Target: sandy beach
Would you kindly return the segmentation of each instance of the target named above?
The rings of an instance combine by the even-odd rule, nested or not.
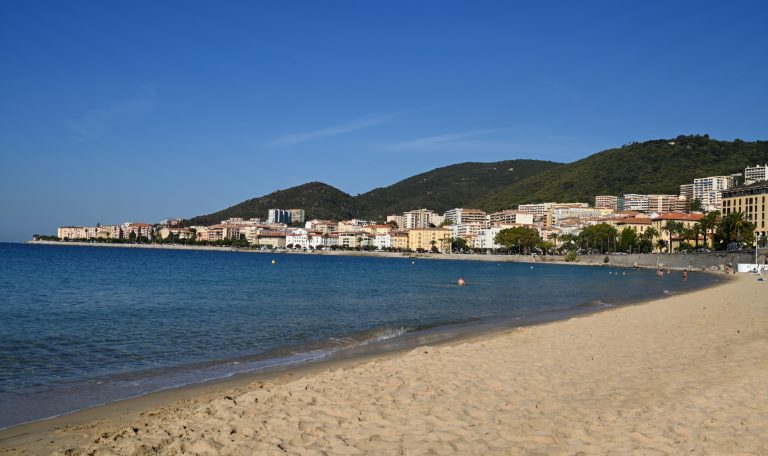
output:
[[[448,345],[419,347],[404,353],[316,368],[238,384],[220,384],[206,390],[169,392],[158,401],[134,400],[115,404],[80,415],[0,431],[1,454],[393,454],[768,454],[768,298],[768,282],[757,282],[753,276],[741,275],[712,288],[547,324],[507,330]]]

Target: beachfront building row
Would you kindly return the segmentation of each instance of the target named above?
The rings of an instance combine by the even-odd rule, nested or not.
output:
[[[57,237],[63,240],[84,240],[97,239],[101,240],[116,239],[146,239],[151,240],[155,237],[152,224],[128,222],[121,225],[72,226],[66,226],[58,227],[57,233]]]

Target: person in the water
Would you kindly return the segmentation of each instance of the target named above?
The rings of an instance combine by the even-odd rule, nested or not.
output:
[[[464,286],[466,283],[462,275],[458,280],[458,285],[460,286]]]

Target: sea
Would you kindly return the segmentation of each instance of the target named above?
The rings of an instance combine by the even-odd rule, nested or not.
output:
[[[685,282],[679,272],[660,278],[654,271],[602,267],[502,262],[238,252],[60,246],[0,243],[0,429],[152,392],[231,377],[235,375],[321,361],[354,354],[399,349],[447,340],[476,332],[539,323],[699,288],[718,280],[714,275],[693,272]],[[463,275],[468,285],[459,288],[456,281]]]

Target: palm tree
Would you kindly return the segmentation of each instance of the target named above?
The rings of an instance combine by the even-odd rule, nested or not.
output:
[[[742,212],[739,211],[730,213],[722,222],[728,240],[731,241],[731,235],[736,231],[736,241],[741,249],[741,233],[745,233],[753,229],[752,223],[747,220]]]
[[[643,244],[651,246],[650,247],[651,252],[654,248],[653,241],[654,238],[659,236],[659,232],[653,227],[648,227],[641,235],[641,240]]]
[[[691,234],[695,237],[695,249],[698,249],[699,237],[700,234],[702,230],[702,226],[700,223],[696,223],[692,226],[691,230]]]
[[[667,247],[667,241],[664,240],[660,238],[661,239],[658,239],[656,243],[656,248],[659,250],[660,254],[662,250]]]
[[[704,231],[705,237],[705,246],[709,245],[708,244],[708,240],[707,231],[711,229],[712,247],[714,250],[714,239],[715,231],[719,223],[721,216],[720,211],[711,211],[702,219],[700,223]]]
[[[663,229],[668,232],[669,237],[668,252],[671,253],[672,243],[672,238],[673,234],[677,234],[681,232],[683,225],[682,223],[673,221],[674,220],[668,220],[664,225]]]

